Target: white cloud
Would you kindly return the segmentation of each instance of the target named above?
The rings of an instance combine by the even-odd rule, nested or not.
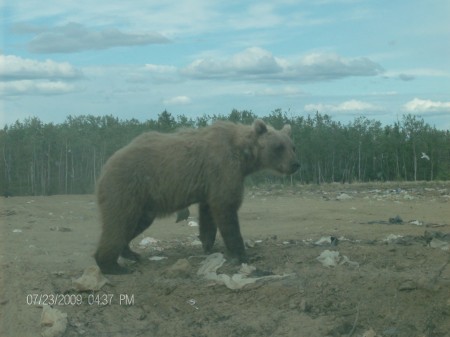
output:
[[[350,100],[337,104],[325,104],[321,103],[313,104],[309,104],[304,107],[305,111],[311,111],[313,112],[318,111],[322,113],[339,112],[359,112],[380,110],[380,108],[373,104],[353,99],[354,100]]]
[[[278,60],[268,51],[261,48],[256,47],[252,47],[234,55],[227,61],[227,65],[229,69],[233,72],[246,74],[271,73],[276,73],[282,70]]]
[[[293,64],[291,76],[306,80],[328,80],[354,76],[374,76],[383,72],[382,67],[378,64],[365,57],[353,58],[345,58],[334,53],[311,53],[303,57],[297,62]]]
[[[292,97],[296,97],[303,96],[305,93],[301,90],[298,88],[290,86],[285,86],[287,87],[277,88],[273,88],[267,87],[262,89],[250,90],[245,91],[245,94],[251,96],[273,96]]]
[[[293,80],[306,82],[323,81],[355,76],[375,76],[379,74],[383,71],[382,67],[369,59],[364,57],[356,58],[345,58],[336,54],[326,53],[314,53],[308,54],[294,61],[282,58],[276,57],[267,50],[257,47],[251,47],[226,59],[208,58],[197,59],[181,70],[182,74],[188,77],[201,79],[216,78],[225,78],[235,80],[244,80],[248,79],[265,80],[279,80],[288,81]]]
[[[414,69],[406,69],[402,71],[388,71],[383,74],[385,78],[395,78],[399,79],[403,81],[411,81],[417,78],[422,77],[450,77],[450,72],[441,69],[425,68],[416,68]]]
[[[401,73],[401,74],[398,75],[398,78],[403,81],[411,81],[415,79],[415,76],[413,75]]]
[[[26,23],[49,18],[56,21],[59,26],[71,21],[83,23],[95,23],[100,26],[123,26],[141,30],[157,31],[167,37],[176,37],[208,33],[220,31],[261,29],[265,29],[277,26],[288,26],[305,23],[297,18],[301,10],[290,11],[296,2],[289,4],[289,1],[267,1],[250,3],[198,0],[170,1],[150,0],[134,2],[124,1],[106,1],[102,0],[93,2],[89,0],[65,1],[61,6],[61,1],[49,0],[45,2],[29,1],[15,1],[13,5],[15,21]],[[17,32],[39,32],[39,27],[18,27]],[[314,16],[309,21],[318,21],[322,20]],[[318,16],[322,19],[323,15]]]
[[[76,89],[72,82],[82,77],[82,72],[67,62],[56,62],[51,60],[41,61],[27,59],[12,55],[0,55],[0,95],[4,96],[25,95],[46,95],[63,94],[75,91]]]
[[[99,30],[88,28],[83,25],[78,23],[71,22],[62,26],[53,28],[39,33],[28,43],[28,48],[31,52],[38,53],[65,53],[78,52],[88,50],[99,50],[122,46],[128,46],[145,45],[159,43],[166,43],[170,41],[161,34],[155,32],[147,33],[125,33],[115,28]]]
[[[409,112],[413,113],[432,112],[445,112],[450,114],[450,102],[444,102],[438,101],[426,100],[415,98],[404,105],[404,109]]]
[[[75,86],[71,84],[59,81],[52,81],[30,80],[21,80],[17,81],[0,82],[0,96],[4,96],[29,95],[53,95],[64,94],[69,93],[75,91]]]
[[[15,22],[31,22],[48,18],[59,25],[63,26],[69,22],[94,23],[99,26],[125,26],[135,30],[157,31],[167,37],[208,32],[219,26],[226,26],[226,22],[217,19],[223,12],[223,7],[220,2],[199,0],[169,1],[148,0],[135,2],[123,1],[106,1],[102,0],[93,2],[89,0],[67,1],[62,5],[61,1],[49,0],[45,2],[27,1],[17,1],[13,3]]]
[[[287,20],[281,16],[276,14],[275,7],[275,3],[257,3],[249,6],[245,11],[237,12],[228,22],[230,27],[237,29],[245,29],[266,28],[275,26],[283,23]]]
[[[3,81],[8,80],[37,79],[74,79],[81,76],[81,72],[67,62],[60,63],[51,60],[41,61],[26,59],[12,55],[0,55],[0,77]]]
[[[189,104],[191,103],[191,99],[187,96],[177,96],[163,100],[163,103],[167,105],[184,105]]]
[[[177,70],[178,69],[174,66],[164,65],[150,64],[146,64],[143,69],[151,73],[161,74],[170,73],[175,73]]]

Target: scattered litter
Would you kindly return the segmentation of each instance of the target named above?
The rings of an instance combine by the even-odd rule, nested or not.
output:
[[[16,233],[21,233],[24,232],[20,229],[15,229],[11,232]]]
[[[422,226],[423,224],[424,223],[418,220],[413,220],[408,223],[418,226]]]
[[[342,258],[341,262],[339,263],[340,265],[347,264],[353,267],[359,268],[357,267],[359,267],[359,263],[354,261],[352,261],[345,255],[343,255]]]
[[[154,244],[158,242],[159,240],[156,239],[151,237],[145,237],[139,242],[139,246],[142,248],[144,248],[152,244]]]
[[[316,259],[324,266],[327,267],[337,266],[340,258],[339,257],[339,252],[335,251],[324,250]]]
[[[80,278],[72,280],[72,282],[76,290],[80,292],[85,291],[92,291],[90,290],[96,291],[101,289],[105,284],[110,282],[104,276],[101,272],[98,266],[94,265],[86,268],[83,274]]]
[[[372,328],[366,331],[362,334],[362,337],[377,337],[377,335],[375,331]]]
[[[199,309],[196,305],[196,300],[194,299],[190,299],[186,301],[186,302],[197,310]]]
[[[250,248],[254,248],[255,246],[255,241],[248,239],[246,241],[245,239],[245,243],[244,241],[246,247]]]
[[[436,238],[433,238],[430,243],[430,247],[433,248],[438,248],[442,250],[448,251],[449,249],[449,242],[444,241]]]
[[[402,218],[398,215],[392,218],[389,218],[389,224],[403,224],[403,222]]]
[[[384,242],[393,243],[394,243],[399,239],[403,238],[403,236],[401,235],[390,234],[385,238],[387,239],[383,239]]]
[[[193,227],[198,227],[199,225],[196,221],[192,221],[192,220],[188,222],[188,226]]]
[[[322,237],[313,244],[318,245],[331,245],[335,246],[337,245],[339,240],[336,237],[332,236],[324,236]]]
[[[336,251],[325,250],[316,258],[323,266],[328,267],[334,267],[338,265],[348,264],[354,267],[359,267],[359,263],[350,260],[347,256],[343,255],[344,256],[340,257],[340,253]]]
[[[353,198],[349,195],[345,193],[342,193],[336,197],[336,200],[348,200]]]
[[[431,248],[436,248],[448,251],[450,248],[450,233],[445,233],[437,231],[432,231],[426,230],[424,233],[424,238]]]
[[[65,272],[63,271],[55,271],[51,273],[53,275],[59,277],[61,277],[65,275]]]
[[[8,210],[4,210],[0,212],[0,216],[10,216],[15,215],[17,214],[15,210],[11,210],[7,209]]]
[[[160,261],[168,258],[165,256],[153,256],[148,259],[151,261]]]
[[[213,253],[207,257],[204,261],[201,262],[201,266],[197,272],[197,275],[206,277],[206,279],[214,281],[220,284],[224,284],[228,288],[234,290],[242,288],[248,284],[254,283],[260,280],[270,280],[283,278],[291,275],[291,274],[263,276],[259,277],[249,277],[250,274],[256,270],[256,268],[243,263],[238,273],[231,276],[224,274],[217,274],[217,270],[223,265],[226,260],[222,253]]]
[[[41,335],[44,337],[60,337],[65,333],[67,325],[67,314],[62,312],[57,309],[53,309],[48,305],[44,303],[43,310],[41,316],[41,323],[40,323],[43,328]]]

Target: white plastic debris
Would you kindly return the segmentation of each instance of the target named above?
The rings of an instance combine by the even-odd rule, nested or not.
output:
[[[410,221],[409,223],[415,225],[420,226],[424,225],[422,224],[424,223],[418,220],[412,220],[414,221]]]
[[[110,282],[104,276],[101,272],[98,266],[94,265],[86,268],[83,274],[80,278],[72,280],[72,282],[76,290],[80,291],[89,291],[91,290],[96,291],[101,289],[105,284]]]
[[[394,242],[399,239],[403,237],[402,235],[389,234],[385,239],[382,240],[385,242],[391,243]]]
[[[375,331],[371,328],[371,329],[364,332],[362,336],[363,337],[377,337],[377,335]]]
[[[255,242],[252,240],[248,239],[244,241],[245,246],[249,248],[254,248],[255,246]]]
[[[41,335],[44,337],[60,337],[65,333],[67,325],[67,314],[62,312],[57,309],[53,309],[48,305],[44,303],[43,310],[41,316],[41,325],[43,328]]]
[[[165,256],[153,256],[148,259],[151,261],[160,261],[168,258]]]
[[[316,259],[324,266],[327,267],[334,267],[338,265],[348,264],[353,267],[359,267],[359,263],[352,261],[346,256],[344,255],[340,256],[340,253],[337,251],[324,250]]]
[[[347,256],[343,255],[342,258],[341,262],[339,263],[340,265],[347,264],[353,267],[359,267],[359,263],[354,261],[351,261]]]
[[[422,152],[421,159],[425,159],[429,161],[430,159],[430,158],[426,153]]]
[[[15,229],[14,228],[13,233],[21,233],[24,232],[20,229]]]
[[[449,242],[448,242],[434,238],[433,238],[430,243],[430,247],[433,248],[438,248],[442,250],[448,251],[449,249]]]
[[[333,267],[337,266],[340,258],[339,257],[339,252],[335,251],[325,250],[316,258],[323,266],[328,267]]]
[[[243,263],[240,270],[238,273],[231,276],[224,274],[217,274],[217,270],[223,265],[226,260],[222,253],[215,253],[210,255],[202,262],[197,274],[206,278],[206,279],[214,281],[220,284],[224,284],[228,288],[234,290],[243,288],[245,285],[253,283],[260,280],[269,280],[278,279],[290,276],[290,274],[265,276],[259,277],[248,277],[256,268]]]
[[[324,236],[322,237],[313,244],[317,245],[322,245],[331,244],[332,240],[331,236]]]
[[[144,247],[149,246],[149,245],[157,243],[158,241],[157,239],[150,237],[145,237],[139,242],[139,246]]]
[[[193,227],[198,227],[199,225],[196,221],[192,221],[192,220],[188,222],[188,226]]]
[[[348,200],[353,198],[349,195],[345,193],[341,193],[340,195],[336,197],[336,200]]]

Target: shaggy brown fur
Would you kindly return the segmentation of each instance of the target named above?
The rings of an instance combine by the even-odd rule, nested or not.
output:
[[[199,203],[199,217],[200,239],[206,253],[211,251],[218,228],[231,257],[243,263],[246,259],[245,249],[240,230],[237,212],[241,205],[243,196],[244,179],[247,175],[262,169],[269,169],[284,174],[291,174],[297,170],[299,166],[290,137],[290,126],[286,125],[282,130],[278,131],[268,126],[261,120],[256,120],[252,126],[247,126],[225,122],[217,122],[211,126],[197,130],[187,130],[172,134],[165,134],[150,132],[140,135],[128,145],[116,152],[105,165],[97,187],[97,195],[103,229],[95,258],[103,273],[125,273],[129,271],[117,263],[118,255],[137,260],[139,255],[128,248],[130,241],[150,226],[155,218],[171,214],[194,203]]]

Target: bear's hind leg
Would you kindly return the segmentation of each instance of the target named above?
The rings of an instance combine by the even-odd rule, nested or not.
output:
[[[204,252],[208,254],[211,253],[216,237],[217,227],[212,216],[209,205],[205,203],[199,203],[199,236]]]

